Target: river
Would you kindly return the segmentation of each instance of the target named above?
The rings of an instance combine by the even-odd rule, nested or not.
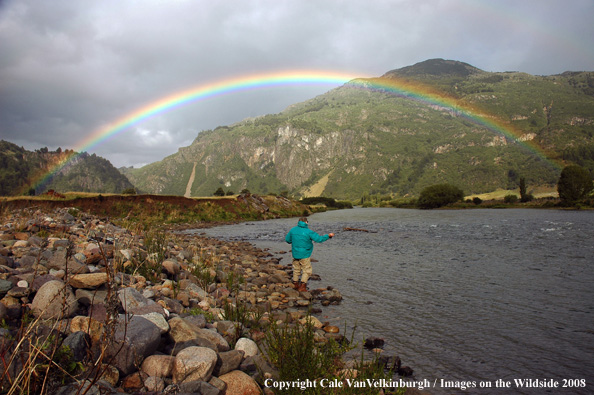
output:
[[[328,320],[349,332],[356,326],[356,339],[374,336],[385,338],[385,354],[400,356],[404,364],[414,368],[414,380],[427,380],[436,387],[427,389],[432,393],[543,393],[543,388],[526,390],[518,380],[532,379],[531,385],[545,386],[555,382],[572,387],[551,391],[582,394],[594,393],[594,212],[528,209],[426,210],[379,208],[356,208],[315,214],[309,218],[309,227],[319,233],[336,232],[336,237],[322,244],[316,244],[314,251],[314,272],[322,277],[321,283],[310,282],[310,288],[332,285],[342,293],[344,299],[340,306],[323,307],[322,321]],[[290,253],[278,254],[291,248],[284,241],[285,234],[298,220],[294,218],[245,223],[202,230],[208,235],[227,240],[245,240],[282,258],[282,264],[290,264]],[[446,388],[458,380],[492,387],[483,389],[473,388],[462,391]],[[365,229],[369,232],[347,231],[343,228]],[[510,384],[510,392],[496,387]]]

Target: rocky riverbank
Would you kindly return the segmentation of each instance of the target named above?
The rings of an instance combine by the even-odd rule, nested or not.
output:
[[[323,305],[340,302],[342,297],[337,289],[321,289],[301,293],[295,290],[290,279],[290,268],[280,265],[278,259],[246,242],[224,242],[200,236],[118,226],[109,221],[72,208],[64,207],[52,209],[25,209],[4,213],[0,227],[0,360],[2,392],[23,393],[55,392],[61,394],[76,394],[81,387],[91,387],[86,394],[147,391],[161,393],[254,394],[271,392],[257,384],[267,378],[278,376],[258,346],[266,336],[266,325],[271,322],[288,323],[310,319],[314,326],[316,341],[343,340],[338,328],[326,325],[307,313],[319,311]]]

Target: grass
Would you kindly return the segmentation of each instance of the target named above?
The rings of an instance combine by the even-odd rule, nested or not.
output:
[[[297,394],[378,394],[378,388],[371,386],[361,388],[357,383],[377,382],[381,379],[389,381],[394,377],[394,371],[386,370],[376,354],[373,360],[365,360],[362,353],[361,358],[349,369],[342,359],[343,355],[354,348],[351,341],[338,342],[333,339],[322,342],[317,341],[312,321],[306,317],[301,323],[291,324],[271,322],[268,328],[261,350],[271,364],[278,368],[278,382],[291,383],[297,384],[284,389],[281,393],[290,395]],[[404,389],[390,389],[384,388],[384,393],[404,395]],[[270,386],[271,381],[262,384]]]

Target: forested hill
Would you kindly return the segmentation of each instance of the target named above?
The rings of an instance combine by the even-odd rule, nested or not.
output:
[[[119,193],[134,186],[109,161],[94,154],[90,155],[85,152],[75,156],[72,150],[63,150],[50,151],[46,148],[30,151],[4,140],[0,140],[0,196],[7,196],[26,193],[31,194],[39,194],[51,189],[62,192],[68,191],[114,193]],[[71,156],[73,159],[45,183],[37,187],[35,191],[31,190],[35,181],[52,170],[60,163]]]

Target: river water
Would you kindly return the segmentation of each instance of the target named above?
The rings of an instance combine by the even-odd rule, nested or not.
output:
[[[414,368],[414,380],[427,380],[435,387],[426,389],[432,393],[594,393],[594,212],[529,209],[425,210],[378,208],[356,208],[311,215],[308,226],[319,234],[334,232],[336,237],[322,244],[316,244],[314,251],[314,272],[322,277],[322,282],[310,282],[310,288],[332,285],[342,293],[344,300],[340,305],[323,308],[321,320],[328,320],[350,333],[356,325],[356,340],[374,336],[385,338],[385,354],[400,356],[404,364]],[[202,230],[208,235],[227,240],[245,240],[282,258],[282,264],[290,264],[290,253],[278,254],[291,248],[284,241],[285,234],[298,220],[294,218],[245,223]],[[571,385],[564,389],[524,389],[516,380],[539,380],[535,385],[557,381],[560,386]],[[465,391],[449,388],[455,381],[473,382],[475,386],[492,385],[490,389],[469,388]],[[509,382],[509,389],[496,388],[503,382]],[[370,232],[347,231],[343,228],[365,229]]]

